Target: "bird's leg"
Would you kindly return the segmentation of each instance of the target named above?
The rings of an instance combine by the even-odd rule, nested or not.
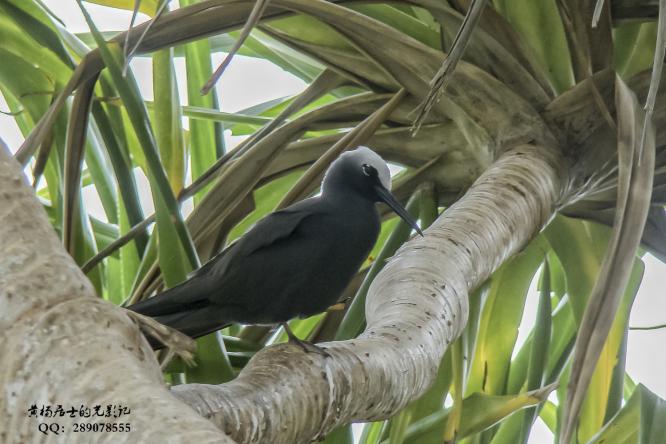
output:
[[[289,326],[286,322],[283,322],[282,325],[289,338],[289,342],[298,346],[306,353],[317,353],[322,355],[326,357],[330,357],[330,354],[320,347],[310,342],[299,339],[291,330]]]

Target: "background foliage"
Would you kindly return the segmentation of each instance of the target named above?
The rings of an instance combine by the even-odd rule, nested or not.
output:
[[[210,53],[231,50],[255,4],[249,1],[141,1],[138,10],[151,16],[162,14],[142,39],[146,25],[135,30],[128,39],[100,33],[90,18],[90,33],[74,35],[38,0],[5,0],[0,7],[0,90],[27,141],[15,155],[30,170],[36,191],[69,252],[84,269],[101,297],[124,305],[182,281],[187,274],[239,236],[260,217],[289,201],[316,191],[321,169],[304,173],[321,155],[330,158],[353,143],[366,143],[403,169],[394,177],[396,193],[425,227],[463,193],[507,140],[520,139],[520,132],[502,120],[501,104],[468,103],[460,96],[455,75],[445,97],[412,138],[413,112],[460,27],[469,1],[326,2],[310,0],[274,0],[239,49],[240,54],[267,60],[309,83],[301,94],[261,103],[235,113],[220,112],[216,94],[202,96],[199,91],[212,72]],[[421,398],[392,419],[364,425],[360,443],[419,443],[456,439],[472,443],[524,443],[538,415],[557,437],[561,428],[573,347],[611,235],[611,225],[617,179],[603,158],[593,162],[598,178],[596,191],[562,212],[579,219],[560,215],[519,254],[503,265],[472,298],[468,328],[444,356],[436,384]],[[597,28],[589,27],[592,2],[496,0],[488,5],[464,56],[460,69],[483,71],[538,113],[546,116],[558,96],[594,74],[614,70],[630,84],[652,66],[657,32],[655,3],[610,1]],[[648,227],[639,251],[585,396],[577,427],[578,442],[661,442],[666,412],[664,401],[631,379],[624,369],[629,314],[644,268],[641,258],[647,249],[663,260],[665,256],[661,145],[657,139],[657,170]],[[387,212],[380,237],[370,257],[348,290],[346,308],[290,323],[297,336],[317,341],[353,338],[364,326],[364,298],[368,285],[384,263],[411,233]],[[251,326],[234,326],[198,341],[197,366],[191,369],[173,361],[165,374],[170,383],[193,382],[219,383],[232,378],[258,349],[287,339],[284,333]],[[126,60],[131,53],[152,58],[154,102],[144,100]],[[530,283],[538,278],[539,302],[537,322],[527,341],[518,348],[516,340]],[[173,67],[176,58],[184,58],[187,71],[187,105],[181,104]],[[156,214],[148,214],[139,201],[137,172],[147,176]],[[98,195],[107,220],[89,216],[81,190]],[[224,143],[224,130],[247,138],[231,151]],[[328,437],[327,442],[352,442],[349,425]],[[96,4],[132,10],[132,0],[94,0]],[[185,218],[180,209],[186,201],[195,209]],[[580,145],[564,135],[574,156]],[[609,112],[602,97],[599,112]],[[51,124],[36,126],[45,117]]]

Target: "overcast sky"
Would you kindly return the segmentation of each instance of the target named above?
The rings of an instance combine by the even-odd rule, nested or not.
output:
[[[235,111],[268,100],[298,93],[306,86],[302,81],[268,62],[237,56],[226,71],[218,87],[221,106],[224,111]],[[666,399],[666,355],[663,351],[666,343],[666,330],[650,331],[630,331],[629,336],[627,370],[631,377]],[[666,323],[666,300],[662,292],[666,274],[666,266],[651,256],[647,256],[645,276],[632,311],[630,325],[640,326]],[[86,3],[86,7],[101,30],[115,31],[125,29],[129,21],[130,13]],[[43,0],[45,4],[57,13],[72,32],[84,32],[88,30],[75,0]],[[139,83],[145,99],[152,100],[152,78],[149,59],[139,58],[132,61],[132,67]],[[14,123],[13,118],[0,114],[0,137],[15,151],[23,139]],[[537,302],[536,292],[532,287],[519,334],[519,344],[524,341],[534,322]],[[530,444],[540,444],[551,441],[550,433],[540,420],[532,433]],[[103,212],[91,189],[85,193],[86,204],[94,215],[104,219]],[[176,60],[176,69],[181,91],[181,103],[186,104],[183,60]],[[144,188],[142,201],[150,211],[152,204],[146,182],[142,181]],[[214,67],[222,60],[224,54],[216,54],[213,58]],[[9,109],[0,93],[0,111]],[[227,134],[228,142],[232,144],[238,141],[229,139]]]

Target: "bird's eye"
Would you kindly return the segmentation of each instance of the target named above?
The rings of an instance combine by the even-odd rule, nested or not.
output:
[[[363,172],[366,176],[373,177],[377,176],[377,170],[373,167],[367,164],[363,164],[362,167]]]

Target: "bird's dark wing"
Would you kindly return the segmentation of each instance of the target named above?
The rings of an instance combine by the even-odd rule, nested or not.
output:
[[[182,314],[190,310],[203,307],[207,304],[207,298],[211,290],[206,275],[210,273],[210,270],[223,261],[225,257],[234,247],[235,243],[226,248],[215,256],[201,267],[188,274],[187,280],[153,297],[143,300],[126,308],[145,315],[154,317],[159,316],[169,316],[175,314]]]
[[[242,297],[242,294],[220,294],[220,290],[226,278],[225,274],[230,266],[238,273],[243,273],[243,260],[255,252],[264,248],[268,248],[276,242],[289,238],[303,220],[313,212],[302,208],[301,204],[307,201],[302,201],[297,204],[284,210],[269,214],[252,227],[247,233],[238,240],[191,274],[188,280],[155,296],[128,307],[132,310],[148,316],[166,316],[207,307],[213,299],[218,304],[231,298]]]
[[[306,218],[316,214],[316,209],[312,208],[302,208],[302,206],[294,206],[284,210],[275,212],[270,214],[261,220],[244,236],[238,242],[238,251],[234,254],[240,254],[246,256],[263,248],[269,247],[276,242],[284,240],[292,235]]]
[[[236,241],[229,245],[222,251],[217,254],[210,259],[204,264],[200,267],[194,270],[187,275],[188,280],[198,277],[205,276],[217,263],[221,263],[226,255],[234,248],[238,241]]]
[[[225,276],[230,267],[241,269],[245,260],[254,253],[270,247],[279,242],[288,240],[303,222],[307,218],[317,214],[316,206],[303,205],[311,200],[305,200],[285,209],[269,214],[258,222],[236,242],[194,273],[196,277],[216,281]]]
[[[196,279],[190,279],[159,294],[153,297],[149,298],[127,307],[128,309],[150,317],[170,315],[175,313],[179,313],[196,308],[202,308],[206,303],[206,291],[205,282],[195,278]]]

